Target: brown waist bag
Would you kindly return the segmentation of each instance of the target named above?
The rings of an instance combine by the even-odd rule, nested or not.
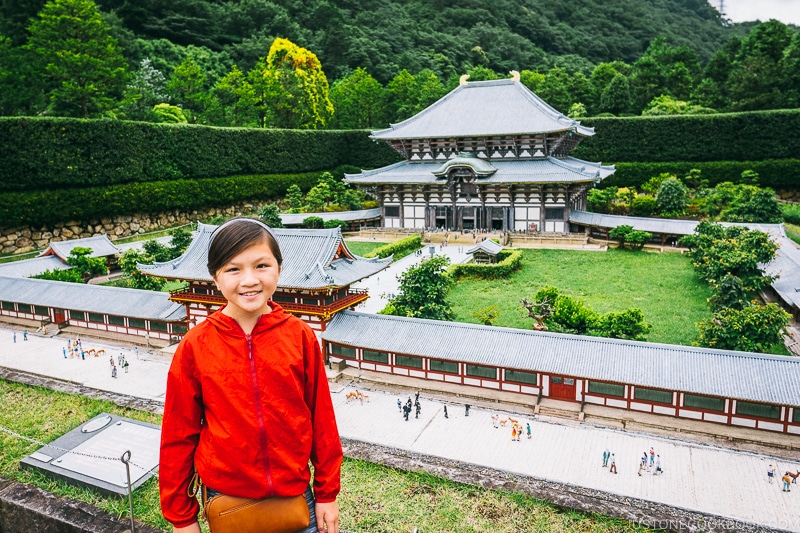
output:
[[[205,485],[203,488],[203,516],[208,521],[211,533],[296,533],[310,527],[310,516],[308,506],[304,494],[295,497],[256,499],[242,498],[219,494],[208,498]]]

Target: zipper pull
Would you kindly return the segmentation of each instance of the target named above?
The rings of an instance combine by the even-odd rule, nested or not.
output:
[[[248,356],[251,361],[253,360],[253,354],[252,337],[250,334],[246,334],[248,335],[245,335],[247,343],[248,349]]]

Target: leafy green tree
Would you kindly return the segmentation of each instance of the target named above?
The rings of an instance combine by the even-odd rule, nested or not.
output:
[[[206,85],[207,77],[198,64],[188,56],[173,72],[167,85],[168,90],[176,102],[182,105],[184,115],[188,112],[188,120],[193,123],[197,123],[197,117],[208,105],[208,94]]]
[[[319,212],[323,211],[325,206],[329,205],[333,201],[334,195],[333,191],[331,191],[329,183],[321,182],[310,189],[305,198],[305,207],[308,212]]]
[[[656,205],[659,212],[665,216],[678,216],[684,212],[688,203],[688,189],[678,178],[668,178],[662,182],[656,195]]]
[[[126,276],[126,280],[130,287],[142,290],[160,291],[166,282],[164,279],[144,274],[137,268],[137,264],[153,264],[154,258],[145,252],[141,252],[135,249],[129,249],[120,256],[118,263],[121,269]]]
[[[745,286],[740,278],[730,273],[725,273],[721,279],[712,285],[714,292],[708,301],[712,309],[718,310],[726,308],[730,308],[740,310],[752,304],[750,299],[754,296]]]
[[[600,97],[600,110],[618,115],[629,111],[632,105],[629,81],[625,75],[618,73],[603,91]]]
[[[769,284],[775,277],[765,275],[764,267],[774,259],[778,246],[765,232],[750,230],[741,226],[724,226],[704,221],[697,225],[694,234],[683,237],[680,242],[690,247],[693,265],[700,277],[714,286],[719,286],[727,274],[738,278],[744,291],[748,294],[748,300],[754,298],[760,290]]]
[[[652,325],[645,321],[644,315],[640,309],[636,308],[632,308],[619,312],[610,312],[598,317],[594,325],[594,330],[590,333],[596,336],[634,340],[645,340],[647,335],[652,329]]]
[[[104,257],[91,257],[92,249],[85,247],[76,247],[71,250],[66,263],[73,266],[80,274],[84,279],[90,279],[99,275],[105,275],[108,271],[108,266]]]
[[[176,106],[165,103],[161,103],[154,106],[152,111],[154,120],[157,122],[175,124],[185,124],[188,122],[181,108]]]
[[[303,227],[309,229],[322,229],[324,226],[324,222],[321,217],[313,216],[309,216],[303,220]]]
[[[600,213],[611,213],[611,205],[617,194],[618,188],[613,187],[602,189],[591,189],[587,195],[587,206],[589,211]]]
[[[225,116],[224,120],[226,125],[233,126],[250,126],[258,124],[255,110],[256,102],[256,97],[254,89],[240,69],[235,64],[229,72],[214,85],[214,93],[219,101]]]
[[[264,125],[285,128],[315,129],[325,127],[334,113],[334,107],[330,100],[328,82],[319,60],[314,53],[293,43],[287,39],[277,38],[272,44],[266,57],[261,59],[253,70],[248,73],[248,78],[253,86],[262,110]]]
[[[83,278],[81,274],[78,270],[73,268],[74,269],[56,270],[46,270],[46,271],[30,277],[37,279],[42,279],[46,280],[67,282],[74,283],[85,283],[88,281]]]
[[[800,107],[800,32],[795,31],[791,41],[785,50],[779,65],[780,80],[779,81],[784,100],[784,105],[789,108],[795,108]]]
[[[590,330],[594,327],[599,316],[582,301],[562,294],[558,296],[555,300],[550,321],[558,325],[561,331],[583,335],[588,334]]]
[[[733,63],[732,68],[727,80],[733,110],[751,110],[776,108],[781,106],[783,98],[780,90],[782,75],[780,71],[781,61],[792,40],[792,30],[786,25],[773,19],[754,27],[742,41]]]
[[[764,305],[751,304],[741,309],[725,308],[718,311],[712,317],[697,323],[698,335],[694,343],[695,345],[721,349],[755,352],[769,352],[773,347],[782,343],[782,335],[791,317],[775,303]]]
[[[336,111],[331,121],[331,127],[343,129],[364,129],[388,124],[386,93],[382,85],[364,69],[360,67],[346,77],[335,81],[330,89],[330,97]]]
[[[112,36],[95,3],[90,0],[52,0],[47,3],[28,29],[30,36],[26,48],[32,51],[38,60],[45,83],[47,102],[52,113],[86,118],[99,116],[120,106],[126,85],[128,68],[116,41]]]
[[[176,258],[183,254],[187,250],[193,239],[191,231],[185,228],[176,228],[169,233],[171,237],[170,242],[171,259]]]
[[[441,320],[453,320],[454,315],[449,304],[446,299],[447,293],[452,283],[451,279],[446,275],[446,270],[450,262],[446,256],[436,255],[417,265],[411,267],[400,276],[399,294],[391,300],[394,315]]]
[[[633,231],[633,227],[629,225],[619,225],[609,231],[608,236],[612,239],[618,241],[619,249],[623,249],[628,235],[630,233]]]
[[[295,184],[291,184],[287,189],[286,196],[286,200],[292,212],[299,212],[299,211],[303,204],[303,194],[300,188]]]
[[[628,225],[620,225],[609,231],[609,237],[618,241],[619,243],[619,249],[623,249],[626,245],[633,250],[641,250],[648,241],[652,238],[652,234],[648,232],[640,230],[634,230],[632,226]]]
[[[662,95],[653,99],[642,112],[642,115],[647,116],[679,115],[698,114],[711,114],[716,112],[715,110],[697,105],[692,105],[688,102],[679,100],[667,95]]]
[[[728,210],[723,212],[725,220],[733,222],[741,222],[764,223],[775,224],[783,222],[783,215],[775,193],[771,188],[761,188],[750,186],[745,186],[741,188],[741,193],[736,199]]]
[[[346,229],[348,225],[347,223],[339,219],[331,219],[324,222],[323,227],[326,229],[330,229],[338,227],[344,229]]]
[[[386,88],[389,94],[390,113],[394,123],[410,117],[423,110],[443,96],[446,90],[434,72],[428,69],[421,70],[415,77],[404,69],[389,82]]]
[[[165,262],[170,261],[173,257],[170,248],[157,240],[153,239],[145,242],[142,247],[146,256],[152,258],[152,261],[157,262]]]
[[[272,228],[284,228],[280,215],[280,210],[276,204],[266,204],[259,212],[259,219]]]
[[[481,324],[491,326],[499,317],[501,313],[500,312],[497,305],[495,304],[489,306],[471,313]]]
[[[127,86],[126,103],[123,109],[126,118],[136,120],[145,120],[152,119],[153,107],[158,104],[168,102],[169,98],[166,88],[166,79],[163,73],[153,66],[152,61],[148,58],[144,58],[141,63],[138,70],[133,73],[131,80]]]
[[[638,217],[650,217],[656,210],[656,203],[655,198],[651,195],[638,195],[633,200],[631,207],[631,215]]]

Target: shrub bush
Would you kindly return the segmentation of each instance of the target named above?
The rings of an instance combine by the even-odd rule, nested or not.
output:
[[[781,204],[781,209],[785,222],[787,222],[796,225],[800,225],[800,205],[794,204]]]

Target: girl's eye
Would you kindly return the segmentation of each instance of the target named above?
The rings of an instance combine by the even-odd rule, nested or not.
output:
[[[257,266],[257,268],[268,268],[269,266],[269,265],[262,263]]]
[[[226,272],[237,272],[238,270],[238,268],[236,267],[231,267],[227,269],[226,268]]]

